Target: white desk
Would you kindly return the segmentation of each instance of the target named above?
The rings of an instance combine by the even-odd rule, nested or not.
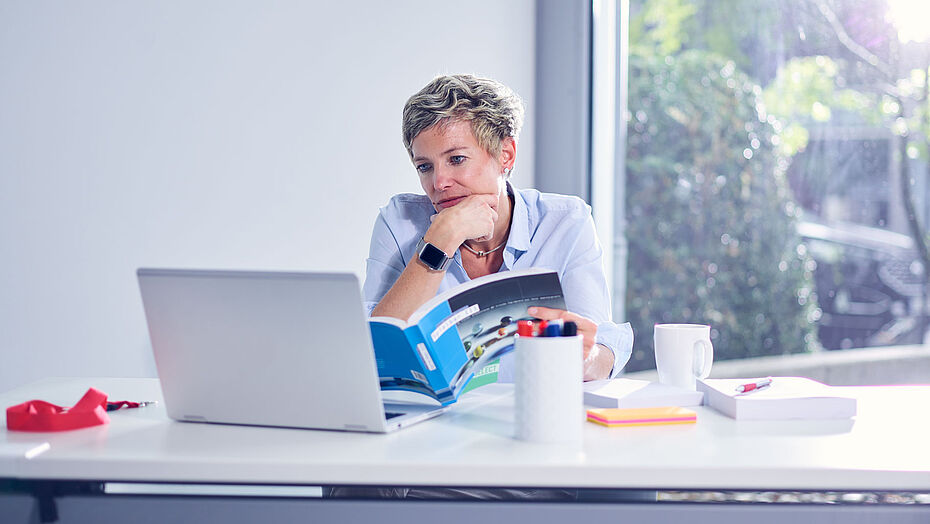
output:
[[[349,485],[611,488],[670,490],[777,490],[930,492],[930,386],[848,388],[859,400],[859,416],[850,420],[794,421],[734,421],[708,408],[698,408],[698,424],[612,429],[586,423],[583,445],[576,447],[528,444],[512,438],[512,388],[495,384],[468,394],[447,414],[389,435],[180,423],[167,420],[163,405],[111,413],[110,425],[56,434],[34,434],[3,431],[0,441],[0,479],[66,481],[298,485]],[[112,400],[162,400],[156,379],[49,379],[0,395],[0,408],[36,398],[71,406],[92,385],[106,392]],[[926,519],[930,506],[911,506]]]

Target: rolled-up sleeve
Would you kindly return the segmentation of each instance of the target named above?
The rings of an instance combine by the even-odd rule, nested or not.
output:
[[[610,375],[611,378],[615,378],[630,359],[633,342],[633,331],[630,323],[617,324],[611,321],[599,322],[596,342],[611,349],[614,355],[614,365]]]
[[[618,325],[612,321],[610,294],[607,284],[603,264],[603,252],[597,237],[592,217],[588,211],[583,219],[579,220],[573,236],[575,240],[561,279],[567,309],[592,320],[598,324],[596,342],[612,350],[614,357],[614,365],[610,375],[612,379],[620,372],[631,356],[633,337],[632,326],[628,323]]]

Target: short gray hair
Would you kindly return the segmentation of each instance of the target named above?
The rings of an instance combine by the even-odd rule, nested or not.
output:
[[[404,106],[402,127],[403,141],[409,155],[413,159],[412,142],[421,132],[437,124],[455,121],[468,121],[479,145],[491,155],[497,155],[501,152],[503,140],[508,137],[517,139],[523,124],[524,106],[522,99],[510,88],[494,80],[461,74],[438,76],[418,92],[409,98]]]

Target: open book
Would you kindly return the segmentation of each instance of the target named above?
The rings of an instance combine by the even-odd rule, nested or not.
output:
[[[462,392],[497,380],[498,358],[512,350],[518,320],[532,319],[527,313],[527,307],[536,306],[564,309],[565,303],[557,272],[537,269],[502,272],[474,279],[438,295],[419,308],[406,322],[389,317],[372,317],[369,321],[382,390],[403,390],[421,393],[434,398],[444,405],[454,402]]]
[[[857,401],[854,397],[844,396],[841,388],[832,387],[810,379],[801,377],[773,377],[770,386],[745,394],[738,394],[736,388],[741,385],[759,380],[758,378],[740,379],[707,379],[697,381],[697,389],[705,393],[705,404],[737,420],[822,419],[849,418],[855,416],[857,411]]]

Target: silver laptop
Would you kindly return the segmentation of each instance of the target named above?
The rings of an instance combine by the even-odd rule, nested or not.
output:
[[[408,402],[383,403],[370,332],[362,304],[359,283],[354,274],[151,269],[137,271],[151,341],[168,415],[175,420],[186,421],[372,432],[389,432],[435,416],[446,409],[437,404]]]

